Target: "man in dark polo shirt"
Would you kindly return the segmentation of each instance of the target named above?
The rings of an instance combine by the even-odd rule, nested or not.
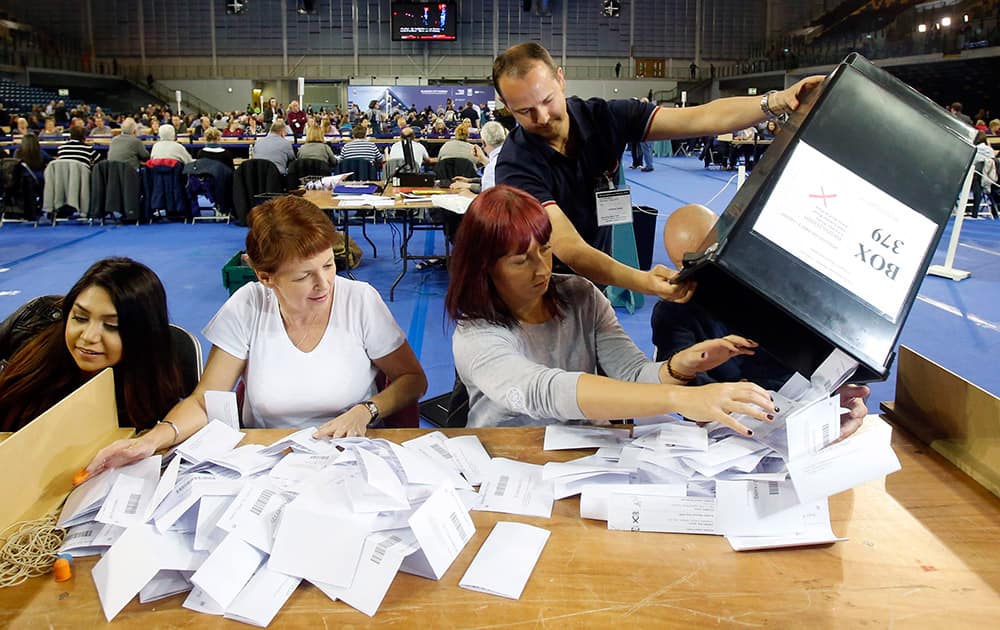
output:
[[[566,98],[564,74],[544,48],[531,42],[514,46],[498,56],[493,65],[493,82],[498,94],[518,122],[497,158],[496,183],[514,186],[534,195],[545,207],[552,223],[551,243],[556,257],[575,271],[599,284],[614,285],[671,300],[685,299],[690,288],[670,283],[676,273],[659,264],[647,273],[630,267],[610,258],[610,227],[598,227],[596,191],[613,189],[623,152],[628,142],[634,142],[713,135],[743,128],[796,109],[799,97],[824,80],[822,76],[807,77],[790,88],[758,97],[732,97],[691,108],[669,109],[638,101]]]

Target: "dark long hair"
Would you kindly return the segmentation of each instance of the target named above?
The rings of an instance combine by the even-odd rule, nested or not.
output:
[[[457,232],[449,268],[450,281],[445,300],[446,312],[453,321],[483,320],[510,328],[517,324],[517,320],[499,295],[489,274],[497,260],[513,252],[522,253],[528,250],[533,239],[541,245],[549,242],[552,227],[546,211],[533,196],[504,184],[489,189],[477,196],[464,216]],[[558,293],[555,282],[550,282],[543,299],[548,310],[556,317],[561,317],[564,301]]]
[[[43,156],[37,135],[32,132],[23,135],[21,139],[20,145],[14,157],[21,160],[33,171],[39,171],[43,169],[45,165]]]
[[[61,306],[62,320],[50,325],[16,352],[0,375],[0,431],[16,431],[85,382],[88,376],[79,369],[66,347],[65,330],[74,303],[81,292],[93,286],[99,286],[108,292],[116,310],[123,351],[121,360],[113,367],[119,420],[120,425],[144,429],[151,427],[184,395],[179,362],[171,342],[165,291],[157,275],[146,266],[128,258],[109,258],[94,263],[63,298]]]

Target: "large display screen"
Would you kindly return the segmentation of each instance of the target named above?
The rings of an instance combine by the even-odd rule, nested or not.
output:
[[[435,2],[392,2],[391,7],[391,20],[392,38],[396,41],[455,41],[457,37],[457,3],[453,1]]]

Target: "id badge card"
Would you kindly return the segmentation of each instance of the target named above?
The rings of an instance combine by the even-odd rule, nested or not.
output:
[[[597,221],[599,226],[605,226],[632,223],[632,208],[630,192],[628,189],[617,190],[597,191],[596,196]]]

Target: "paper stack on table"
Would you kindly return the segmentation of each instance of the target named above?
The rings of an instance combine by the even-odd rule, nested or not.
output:
[[[401,445],[372,439],[314,440],[312,429],[297,432],[269,446],[236,446],[243,434],[215,420],[168,455],[165,468],[159,455],[94,477],[72,491],[59,521],[70,529],[61,550],[75,556],[104,554],[92,571],[105,616],[110,622],[137,593],[143,603],[190,590],[184,607],[266,627],[301,581],[308,580],[329,596],[374,616],[398,570],[437,580],[441,578],[476,531],[468,510],[480,500],[469,481],[479,483],[493,473],[491,460],[475,435],[448,439],[438,432]]]
[[[827,497],[898,470],[900,464],[890,446],[891,428],[876,416],[869,416],[859,431],[840,441],[839,396],[834,393],[851,375],[858,365],[837,351],[808,380],[798,375],[772,396],[780,412],[770,424],[744,416],[735,417],[755,432],[753,438],[742,437],[723,425],[698,426],[678,419],[647,419],[634,430],[632,440],[623,440],[624,430],[555,426],[546,427],[546,448],[600,447],[595,455],[564,464],[546,466],[559,496],[581,491],[581,517],[607,520],[609,529],[725,535],[735,551],[826,543],[839,541],[830,528]]]

